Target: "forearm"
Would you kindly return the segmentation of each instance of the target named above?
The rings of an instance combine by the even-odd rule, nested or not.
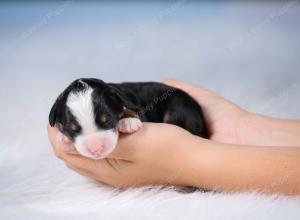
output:
[[[251,146],[247,147],[243,146],[223,144],[199,139],[194,137],[190,144],[196,147],[194,149],[195,152],[198,145],[198,150],[191,155],[191,173],[189,173],[191,185],[197,186],[224,192],[231,192],[253,190],[257,190],[269,193],[275,192],[290,195],[300,194],[300,148],[292,147],[259,147]]]
[[[256,114],[250,114],[241,121],[239,127],[240,128],[238,132],[239,134],[240,143],[245,145],[266,146],[300,146],[300,121],[294,120],[277,119],[275,118],[264,116]]]

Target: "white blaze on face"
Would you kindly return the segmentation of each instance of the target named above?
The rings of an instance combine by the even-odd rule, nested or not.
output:
[[[75,117],[85,133],[95,132],[97,129],[94,120],[95,119],[93,109],[92,94],[93,90],[92,88],[88,88],[84,90],[79,92],[74,93],[74,92],[69,94],[67,101],[67,105],[71,111],[71,112]]]
[[[117,143],[118,137],[118,132],[113,129],[107,130],[100,130],[95,123],[95,119],[93,102],[92,97],[93,89],[89,87],[86,83],[82,82],[82,83],[86,88],[79,92],[70,93],[66,104],[69,108],[71,112],[78,122],[82,129],[81,134],[75,138],[75,146],[78,152],[84,156],[96,159],[101,159],[107,156],[115,147]]]

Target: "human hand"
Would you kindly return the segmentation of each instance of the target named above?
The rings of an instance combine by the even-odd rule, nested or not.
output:
[[[128,135],[121,135],[117,147],[105,160],[93,160],[77,154],[69,140],[61,137],[56,128],[48,127],[49,138],[53,147],[55,154],[65,162],[67,166],[80,174],[110,185],[118,187],[128,187],[146,185],[163,185],[196,186],[202,188],[213,189],[227,192],[260,189],[266,192],[282,192],[286,194],[299,194],[299,153],[299,148],[286,146],[299,146],[299,121],[274,119],[249,113],[234,104],[207,90],[199,88],[174,80],[168,80],[164,82],[184,90],[194,97],[201,105],[210,130],[212,141],[195,136],[180,127],[168,124],[161,124],[145,123],[142,129],[135,133]],[[289,172],[289,176],[283,184],[281,178]],[[223,144],[219,142],[235,143],[240,145]],[[258,147],[252,145],[262,145],[265,147]]]
[[[60,134],[57,128],[48,126],[48,135],[56,156],[63,160],[67,166],[80,174],[91,178],[106,184],[117,187],[125,187],[147,185],[169,185],[188,186],[192,185],[192,177],[194,176],[192,166],[193,161],[192,157],[196,154],[200,156],[204,155],[201,151],[202,147],[191,143],[196,137],[182,128],[170,124],[148,123],[144,123],[144,126],[138,132],[128,135],[121,135],[119,139],[118,144],[114,151],[106,159],[100,160],[95,160],[84,157],[76,153],[69,144],[68,140],[57,138]],[[178,141],[178,138],[184,141]]]
[[[216,141],[225,143],[238,144],[246,144],[244,138],[243,125],[244,122],[246,121],[250,114],[246,111],[235,104],[212,92],[206,89],[199,87],[194,86],[174,79],[168,79],[163,82],[166,84],[183,90],[193,97],[201,106],[203,110],[204,117],[206,121],[209,131],[210,135],[210,139]]]
[[[133,134],[120,136],[118,145],[112,153],[105,160],[94,160],[83,157],[77,154],[72,145],[67,139],[63,138],[56,128],[48,127],[49,138],[56,154],[60,158],[65,162],[68,167],[83,175],[107,184],[115,186],[133,186],[154,184],[171,185],[181,185],[185,186],[194,185],[188,178],[194,176],[193,169],[191,163],[196,160],[190,159],[195,155],[199,156],[204,155],[202,151],[203,147],[198,141],[197,145],[189,143],[195,137],[185,130],[176,126],[167,124],[161,124],[145,123],[145,127]],[[201,104],[211,135],[211,139],[222,142],[233,143],[237,143],[240,141],[237,132],[239,123],[248,113],[234,104],[207,90],[199,88],[174,80],[166,80],[165,83],[184,90],[196,99]],[[196,172],[199,175],[199,166]],[[196,139],[203,141],[200,137]],[[196,161],[201,161],[198,157]]]

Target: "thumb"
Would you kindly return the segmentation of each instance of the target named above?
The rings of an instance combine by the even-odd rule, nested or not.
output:
[[[56,127],[52,127],[48,124],[47,128],[48,130],[48,136],[51,144],[56,155],[61,154],[58,152],[62,151],[68,153],[77,153],[73,144],[70,140],[59,131]]]
[[[131,134],[120,134],[117,146],[115,148],[108,156],[108,158],[114,159],[118,159],[122,160],[131,161],[133,156],[136,143],[134,142],[136,135],[139,131],[136,132]]]
[[[153,137],[150,137],[153,130],[153,125],[158,126],[157,122],[156,124],[150,123],[143,123],[143,126],[139,130],[135,132],[130,134],[126,134],[120,133],[118,143],[116,147],[111,154],[108,155],[109,158],[120,159],[128,161],[135,161],[139,154],[142,150],[143,146],[147,144],[147,141],[151,141],[153,140],[148,140],[152,138]]]
[[[211,98],[217,96],[214,93],[204,88],[198,87],[188,83],[186,83],[182,81],[177,80],[170,78],[172,79],[165,79],[163,82],[164,84],[178,88],[186,92],[191,96],[197,101],[201,104],[205,106],[208,104],[209,104]]]
[[[200,93],[206,94],[207,93],[212,93],[209,90],[199,87],[193,85],[185,82],[170,78],[163,80],[163,82],[164,84],[178,88],[182,90],[183,90],[188,93],[192,96],[195,96]]]
[[[60,146],[61,150],[67,153],[73,153],[77,154],[76,150],[75,149],[74,143],[68,138],[59,131],[57,133],[56,140],[58,145]]]
[[[182,81],[177,80],[172,78],[168,78],[163,81],[163,83],[168,85],[171,86],[187,91],[194,90],[196,89],[194,85],[188,84]]]

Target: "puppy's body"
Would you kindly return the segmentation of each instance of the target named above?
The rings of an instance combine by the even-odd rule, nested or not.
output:
[[[57,126],[63,135],[73,142],[76,149],[83,155],[91,158],[98,159],[104,158],[113,150],[117,143],[119,131],[130,133],[134,132],[142,126],[142,122],[147,122],[168,123],[180,126],[194,134],[208,139],[208,133],[203,116],[201,108],[189,95],[178,89],[159,83],[152,82],[146,83],[122,83],[118,84],[110,83],[106,83],[97,79],[78,79],[69,85],[57,99],[51,110],[49,117],[50,126]]]
[[[148,82],[144,83],[130,83],[108,84],[119,89],[138,109],[140,119],[144,122],[154,122],[161,123],[161,122],[173,124],[181,127],[196,135],[206,138],[208,138],[207,128],[206,127],[201,108],[196,101],[183,91],[160,83],[152,82]]]

